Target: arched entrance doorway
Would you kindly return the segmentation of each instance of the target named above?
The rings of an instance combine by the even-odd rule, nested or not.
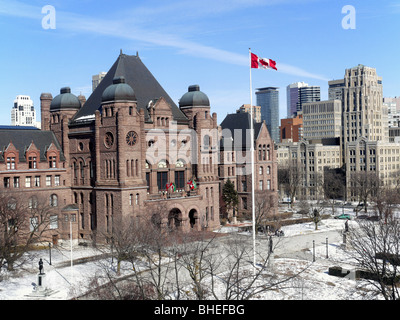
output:
[[[196,209],[191,209],[189,212],[189,222],[192,229],[195,228],[196,222],[197,224],[198,214]]]
[[[168,227],[171,229],[180,228],[182,223],[182,214],[180,209],[176,208],[174,208],[169,212],[168,219]]]

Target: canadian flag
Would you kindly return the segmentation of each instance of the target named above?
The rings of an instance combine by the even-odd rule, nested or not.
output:
[[[270,59],[261,58],[256,55],[252,53],[251,54],[251,68],[263,69],[267,69],[270,68],[276,70],[277,70],[275,61]]]

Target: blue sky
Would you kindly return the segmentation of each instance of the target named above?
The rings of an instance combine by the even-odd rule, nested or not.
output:
[[[274,59],[277,63],[278,71],[252,69],[252,91],[260,87],[271,86],[280,87],[280,118],[286,117],[286,86],[291,83],[301,81],[321,87],[322,100],[328,99],[328,80],[343,78],[345,69],[361,64],[376,68],[379,75],[383,77],[383,90],[386,97],[400,96],[400,66],[398,62],[400,33],[400,1],[336,0],[209,0],[198,1],[180,0],[113,1],[89,0],[66,0],[26,1],[0,0],[0,37],[1,41],[0,60],[0,124],[10,124],[10,113],[15,97],[19,94],[30,95],[39,114],[41,92],[49,92],[56,96],[61,87],[69,86],[74,94],[90,96],[92,75],[109,69],[117,58],[121,48],[125,54],[134,54],[138,51],[141,59],[176,103],[191,84],[199,84],[201,90],[209,96],[213,112],[218,113],[218,122],[243,104],[250,103],[249,70],[248,54],[249,48],[260,57]],[[54,6],[56,14],[56,29],[45,29],[41,26],[44,15],[41,9],[47,5]],[[346,16],[341,10],[346,4],[355,7],[356,29],[344,29],[341,22]]]

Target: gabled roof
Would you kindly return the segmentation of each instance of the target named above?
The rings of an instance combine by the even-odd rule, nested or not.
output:
[[[83,119],[95,114],[95,111],[101,109],[102,95],[105,89],[109,86],[113,84],[113,79],[119,77],[124,77],[127,84],[133,88],[137,101],[137,107],[145,110],[145,114],[147,121],[149,118],[147,107],[150,101],[164,97],[171,107],[174,120],[181,122],[187,122],[188,120],[184,113],[180,110],[174,102],[142,62],[138,56],[134,56],[126,55],[121,53],[116,61],[110,69],[107,74],[87,100],[82,108],[77,113],[72,120],[72,123],[80,118]]]
[[[224,137],[229,139],[231,137],[233,142],[232,146],[237,150],[250,150],[251,144],[251,137],[250,133],[251,127],[251,114],[244,112],[240,113],[228,114],[221,124],[222,133]],[[258,136],[261,129],[263,123],[259,123],[253,120],[254,138],[256,140]],[[232,136],[228,137],[223,133],[227,132],[224,130],[229,130],[231,135]],[[221,148],[224,148],[223,140],[221,140]],[[226,143],[225,147],[229,147],[230,143]]]
[[[33,143],[40,152],[40,161],[47,161],[46,152],[52,143],[60,152],[60,160],[65,162],[65,158],[60,145],[53,132],[49,131],[36,130],[24,129],[24,127],[20,127],[11,129],[5,128],[0,127],[0,160],[4,160],[3,157],[3,152],[11,142],[19,152],[19,161],[25,161],[25,152],[29,147]]]

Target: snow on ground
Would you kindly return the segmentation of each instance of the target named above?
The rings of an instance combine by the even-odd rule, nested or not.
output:
[[[77,292],[77,288],[85,287],[89,278],[102,269],[98,261],[70,266],[71,252],[69,248],[51,250],[52,265],[49,265],[49,249],[30,253],[30,263],[24,266],[24,270],[19,270],[12,273],[1,269],[0,276],[0,300],[35,300],[39,299],[58,300],[64,300],[73,298],[73,294]],[[300,277],[293,279],[287,289],[275,290],[257,297],[259,299],[266,299],[270,300],[281,299],[335,300],[362,299],[360,293],[354,293],[356,281],[345,278],[340,278],[328,275],[328,268],[336,262],[346,261],[346,254],[340,244],[330,244],[329,259],[325,259],[325,245],[316,246],[316,262],[310,264],[310,261],[282,258],[274,259],[272,266],[274,273],[284,277],[308,266],[307,270],[302,273]],[[343,230],[344,220],[328,219],[322,222],[316,231],[313,222],[282,227],[286,237],[303,234],[333,230]],[[44,260],[45,286],[53,293],[48,297],[38,297],[34,295],[33,287],[38,281],[38,262],[40,257]],[[73,259],[101,254],[98,250],[89,247],[75,246],[72,251]],[[234,227],[223,227],[219,232],[238,232]],[[102,262],[110,265],[110,259]],[[130,271],[124,270],[125,274]]]

